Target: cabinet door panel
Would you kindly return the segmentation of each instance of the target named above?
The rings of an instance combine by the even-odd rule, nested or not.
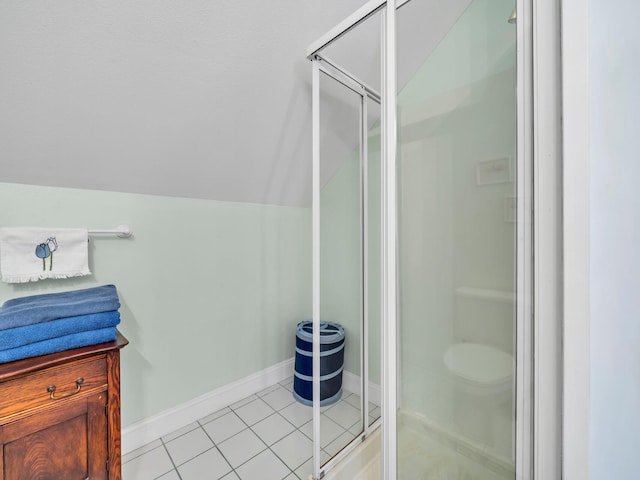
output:
[[[106,394],[102,392],[91,397],[64,402],[57,407],[9,424],[2,428],[3,451],[4,463],[2,480],[101,480],[106,479],[106,418],[105,414]]]
[[[88,478],[86,454],[87,450],[86,427],[86,416],[80,416],[25,436],[10,443],[5,446],[5,465],[6,479],[17,480],[53,479],[82,480]]]

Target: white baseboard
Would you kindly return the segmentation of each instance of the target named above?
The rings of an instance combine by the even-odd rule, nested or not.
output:
[[[128,426],[122,430],[122,453],[125,454],[145,445],[182,427],[279,382],[283,381],[292,376],[294,371],[294,357],[280,363],[193,399]]]
[[[361,376],[352,373],[344,369],[343,374],[342,385],[344,390],[354,393],[359,394],[360,388]],[[381,406],[381,389],[380,385],[369,381],[369,401],[377,406]]]

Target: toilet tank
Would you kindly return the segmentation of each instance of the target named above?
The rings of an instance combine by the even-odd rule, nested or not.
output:
[[[455,289],[454,342],[468,342],[489,345],[513,355],[515,315],[515,304],[513,292],[502,290],[462,286]]]

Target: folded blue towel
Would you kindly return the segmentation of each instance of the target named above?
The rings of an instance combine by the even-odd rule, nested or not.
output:
[[[69,349],[82,347],[112,341],[116,339],[117,331],[115,327],[107,328],[77,333],[60,337],[37,342],[11,349],[0,351],[0,363],[4,363],[62,351]]]
[[[84,315],[119,310],[120,304],[116,288],[113,284],[60,293],[43,294],[7,300],[0,309],[0,330],[20,327],[62,318]]]
[[[77,333],[110,327],[114,327],[120,323],[120,315],[118,311],[107,312],[64,318],[36,324],[4,330],[0,330],[0,351],[6,350],[33,343]]]

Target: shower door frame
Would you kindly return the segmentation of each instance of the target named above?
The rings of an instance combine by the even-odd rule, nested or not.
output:
[[[519,480],[540,479],[559,470],[561,465],[560,441],[561,433],[558,418],[561,412],[561,390],[558,385],[562,366],[556,357],[561,354],[561,311],[557,308],[561,274],[557,261],[562,249],[557,239],[561,228],[555,214],[561,204],[555,186],[561,176],[558,149],[559,115],[557,105],[560,89],[557,79],[558,34],[553,27],[559,14],[557,0],[515,0],[518,17],[516,23],[517,115],[517,185],[518,191],[516,237],[516,350],[515,475]],[[396,10],[411,0],[371,0],[311,45],[306,52],[311,61],[326,47],[378,11],[383,11],[382,46],[382,218],[382,388],[382,472],[384,480],[395,480],[397,472],[397,442],[396,417],[398,400],[397,379],[397,259],[396,176]],[[314,322],[319,322],[319,126],[318,110],[319,104],[318,65],[314,61],[313,117],[313,171],[314,179],[313,190],[314,211],[313,282]],[[319,435],[319,406],[317,400],[314,404],[314,445]],[[319,378],[319,349],[314,348],[314,374],[314,378]],[[314,385],[314,399],[319,399],[319,380]],[[319,458],[314,458],[314,464],[319,464]],[[319,346],[319,335],[314,341]]]
[[[368,100],[380,104],[380,94],[333,61],[315,53],[311,58],[312,63],[313,87],[313,210],[312,214],[313,232],[313,367],[312,387],[313,394],[313,478],[321,478],[382,424],[379,418],[369,425],[368,322],[368,241],[367,237],[368,225]],[[320,462],[320,357],[319,340],[320,308],[320,155],[319,145],[320,103],[319,97],[321,72],[359,96],[359,145],[360,223],[359,227],[361,251],[360,257],[361,277],[360,289],[361,317],[360,343],[361,351],[360,365],[361,379],[360,385],[361,415],[363,431],[323,465]]]
[[[395,233],[387,235],[383,232],[396,232],[396,228],[388,221],[395,222],[395,136],[396,124],[395,71],[395,9],[408,1],[382,0],[371,0],[308,48],[307,57],[312,63],[313,86],[312,90],[313,158],[312,216],[313,244],[312,248],[313,264],[312,284],[313,306],[313,418],[314,478],[318,479],[352,451],[371,433],[381,426],[382,430],[384,478],[395,479],[396,411],[396,317],[396,275],[396,243]],[[363,432],[359,435],[321,468],[320,461],[320,345],[319,329],[320,319],[320,123],[319,79],[321,70],[361,96],[360,135],[361,172],[365,172],[361,182],[361,230],[363,250],[362,259],[368,259],[366,236],[367,203],[366,152],[368,134],[366,122],[367,97],[381,104],[381,166],[382,192],[381,286],[382,306],[381,310],[382,364],[382,418],[368,426],[368,418],[364,415],[368,407],[367,395],[368,377],[364,375],[368,368],[368,339],[363,335],[361,339],[363,364],[361,387],[363,406]],[[382,96],[345,70],[321,55],[320,51],[379,11],[382,11],[382,56],[383,70],[388,72],[382,82]],[[366,261],[363,261],[363,310],[367,308]],[[393,476],[389,477],[386,472],[389,468],[393,470]],[[366,333],[367,318],[365,314],[363,324]],[[385,270],[395,273],[391,275],[385,275]],[[393,152],[389,163],[388,151]],[[327,64],[330,68],[325,68],[321,63]],[[383,67],[392,64],[392,69]],[[391,10],[391,20],[387,21]]]

